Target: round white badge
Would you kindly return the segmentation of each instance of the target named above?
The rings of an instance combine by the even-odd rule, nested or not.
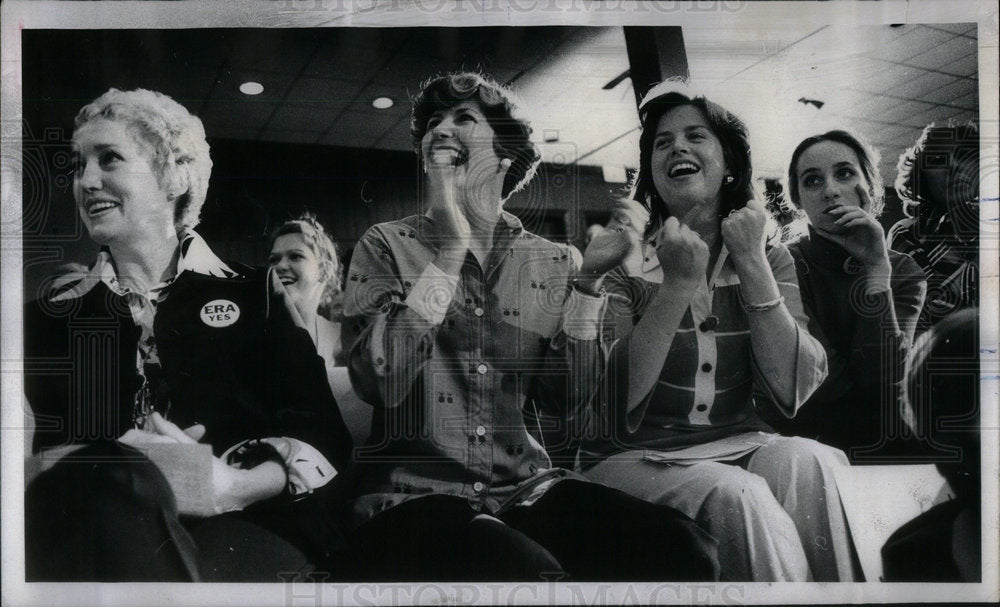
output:
[[[211,327],[220,328],[229,326],[235,323],[238,319],[240,315],[240,309],[234,302],[224,299],[216,299],[202,305],[199,312],[202,322]]]

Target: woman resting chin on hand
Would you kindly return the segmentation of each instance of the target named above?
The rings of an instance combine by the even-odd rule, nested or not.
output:
[[[783,432],[812,437],[844,450],[856,462],[915,451],[916,445],[889,438],[901,435],[900,396],[905,366],[927,290],[927,281],[920,267],[909,256],[889,249],[879,218],[883,207],[883,185],[878,170],[879,152],[851,132],[836,130],[804,139],[795,150],[789,165],[789,192],[792,203],[806,212],[809,222],[809,234],[788,246],[795,261],[802,299],[810,320],[809,331],[825,345],[830,374],[820,389],[813,394],[794,419],[774,420]]]

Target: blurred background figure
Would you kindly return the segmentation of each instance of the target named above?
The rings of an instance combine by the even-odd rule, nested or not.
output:
[[[304,327],[309,333],[328,367],[344,366],[340,341],[340,326],[342,281],[340,265],[336,245],[313,214],[305,214],[299,218],[285,223],[274,232],[268,264],[278,278]]]
[[[928,438],[927,443],[950,451],[947,460],[936,465],[948,482],[953,498],[928,510],[896,531],[882,549],[885,582],[917,581],[926,582],[977,582],[981,580],[980,406],[978,309],[970,308],[956,312],[936,325],[914,344],[906,380],[905,407],[906,418],[914,433]]]
[[[77,212],[91,239],[101,247],[93,266],[59,278],[50,292],[24,306],[25,365],[61,360],[72,363],[70,376],[59,382],[43,372],[25,373],[25,395],[37,418],[32,452],[52,463],[52,450],[80,446],[29,483],[25,496],[26,575],[41,581],[277,581],[323,568],[343,535],[330,510],[343,483],[331,480],[347,467],[352,444],[311,343],[280,306],[272,305],[267,273],[219,259],[197,231],[213,165],[202,122],[169,96],[153,91],[111,89],[78,111],[72,139],[73,189]],[[174,456],[151,463],[142,453],[152,445],[172,445]],[[75,349],[79,341],[102,344],[103,348]],[[78,386],[95,386],[81,399]]]
[[[778,225],[780,230],[780,241],[787,244],[800,238],[806,234],[806,228],[805,213],[789,203],[780,178],[767,177],[758,179],[758,186],[762,193],[765,201],[765,208]]]
[[[979,140],[978,125],[973,122],[959,126],[943,126],[927,125],[915,145],[900,156],[897,167],[896,191],[903,203],[907,218],[899,221],[888,231],[889,248],[910,255],[928,276],[928,291],[925,306],[920,316],[917,332],[921,333],[953,311],[978,305],[979,177]]]

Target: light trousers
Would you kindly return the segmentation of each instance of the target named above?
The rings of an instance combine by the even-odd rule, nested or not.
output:
[[[854,581],[860,577],[856,571],[853,545],[834,475],[834,468],[849,465],[843,452],[808,439],[767,435],[767,443],[736,464],[708,461],[690,464],[654,462],[644,459],[644,451],[627,451],[610,457],[584,472],[591,480],[618,489],[649,502],[671,506],[693,518],[719,542],[718,554],[723,581]]]

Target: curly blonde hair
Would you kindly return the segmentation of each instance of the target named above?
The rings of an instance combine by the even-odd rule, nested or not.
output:
[[[185,107],[168,96],[159,92],[143,89],[124,91],[112,88],[81,109],[75,119],[75,128],[78,129],[91,120],[102,119],[123,122],[138,144],[148,147],[152,156],[152,165],[161,186],[176,203],[174,224],[177,230],[196,227],[200,220],[200,212],[206,197],[212,166],[205,130],[200,119],[192,115]]]

